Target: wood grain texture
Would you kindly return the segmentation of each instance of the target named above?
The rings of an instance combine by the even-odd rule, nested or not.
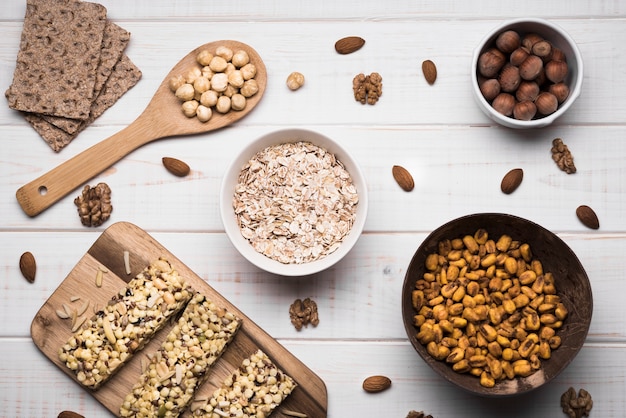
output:
[[[198,389],[198,395],[210,395],[233,370],[237,369],[243,360],[259,349],[266,353],[279,368],[294,379],[298,386],[283,404],[284,408],[300,411],[310,416],[326,416],[327,398],[325,383],[313,372],[242,312],[200,278],[176,257],[149,235],[135,225],[123,222],[114,224],[105,230],[37,313],[31,324],[31,336],[36,346],[56,365],[75,381],[75,375],[58,359],[58,349],[72,336],[70,320],[60,318],[55,312],[65,303],[69,305],[73,297],[80,297],[80,304],[89,301],[92,307],[105,305],[130,279],[159,257],[165,257],[186,281],[192,287],[220,306],[232,312],[243,320],[242,326],[225,352],[212,368],[207,382]],[[157,333],[150,342],[100,388],[89,392],[110,411],[117,415],[124,398],[138,379],[141,372],[141,357],[156,351],[174,324],[170,323]],[[101,287],[95,286],[95,276],[100,267],[106,268]],[[131,274],[127,274],[123,257],[124,250],[130,252]]]
[[[61,153],[53,153],[17,112],[0,105],[0,197],[0,338],[0,401],[8,417],[53,417],[66,408],[92,418],[110,417],[112,413],[53,364],[34,345],[28,333],[32,318],[107,227],[116,222],[131,222],[141,227],[323,379],[328,391],[328,418],[379,416],[403,418],[411,408],[441,417],[497,418],[526,418],[563,416],[557,399],[569,386],[587,388],[594,398],[593,417],[622,417],[626,408],[626,350],[624,258],[626,251],[626,74],[626,54],[619,53],[626,42],[626,2],[569,0],[541,1],[392,0],[385,2],[366,0],[295,2],[291,0],[224,2],[197,0],[101,0],[112,20],[132,33],[127,53],[144,73],[139,83],[99,118]],[[402,282],[412,255],[428,233],[449,220],[462,215],[490,211],[508,213],[529,219],[556,233],[575,251],[589,276],[594,296],[594,312],[587,340],[573,363],[551,383],[528,395],[495,402],[467,395],[446,383],[425,364],[408,342],[399,308]],[[364,233],[348,256],[332,268],[310,278],[280,278],[259,270],[242,258],[227,239],[219,214],[219,191],[224,171],[239,149],[267,132],[292,127],[314,130],[335,139],[354,156],[365,173],[369,192],[369,213]],[[252,46],[262,57],[268,71],[266,94],[255,110],[236,124],[211,133],[155,141],[132,152],[88,182],[104,181],[111,186],[114,210],[107,224],[89,230],[81,225],[70,193],[33,219],[24,213],[15,198],[15,190],[128,126],[144,110],[171,68],[185,53],[213,39],[234,39]],[[496,126],[476,107],[469,84],[471,52],[490,29],[514,16],[547,18],[564,28],[579,45],[585,64],[582,94],[566,115],[548,128],[518,132]],[[26,4],[26,0],[5,0],[0,10],[0,85],[4,90],[11,83]],[[363,106],[353,100],[351,81],[355,74],[374,71],[383,75],[384,94],[375,106]],[[297,332],[289,322],[288,308],[295,298],[312,297],[319,305],[320,325]],[[574,176],[560,172],[549,156],[551,140],[560,136],[573,152],[578,171]],[[360,388],[364,377],[384,373],[394,382],[389,390],[371,397]],[[514,193],[505,196],[499,189],[501,177],[514,166],[524,168],[524,181]],[[37,261],[37,278],[31,285],[21,277],[17,262],[24,251],[32,251]],[[344,56],[335,53],[334,42],[350,34],[363,37],[367,43],[356,53]],[[390,173],[394,163],[403,165],[414,175],[415,189],[407,194],[398,187]],[[574,209],[584,203],[596,210],[602,227],[591,231],[577,220]],[[162,168],[163,156],[179,157],[191,166],[191,175],[179,179]],[[425,82],[419,66],[427,58],[437,64],[438,80],[432,87]],[[284,83],[291,71],[302,71],[307,83],[294,93]]]

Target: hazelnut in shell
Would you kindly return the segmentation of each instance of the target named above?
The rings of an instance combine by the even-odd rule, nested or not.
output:
[[[495,110],[500,113],[506,116],[511,116],[513,113],[513,109],[516,103],[515,99],[512,94],[502,92],[493,100],[492,105]]]
[[[519,34],[513,30],[508,30],[499,34],[496,40],[496,46],[499,50],[505,54],[509,54],[519,47],[521,43],[521,39]]]
[[[533,54],[543,59],[546,59],[550,57],[552,48],[551,43],[545,40],[544,40],[534,43],[531,50]]]
[[[499,81],[494,78],[489,79],[485,79],[480,82],[479,88],[484,98],[488,101],[493,100],[501,91],[501,86]]]
[[[517,100],[521,102],[524,101],[534,101],[540,93],[540,88],[538,84],[534,81],[530,81],[522,80],[515,94]]]
[[[509,61],[510,63],[515,66],[519,66],[529,55],[529,50],[524,47],[519,47],[510,54]]]
[[[498,78],[503,92],[512,93],[516,91],[521,81],[519,68],[515,66],[510,64],[506,64],[501,71]]]
[[[525,80],[535,80],[540,73],[543,68],[543,62],[539,56],[533,55],[529,55],[526,60],[525,59],[519,67],[519,73],[521,78]]]
[[[564,53],[560,48],[556,47],[553,44],[552,49],[552,51],[550,56],[550,60],[562,61],[566,62],[567,59],[565,54]]]
[[[567,98],[569,95],[569,89],[568,85],[562,82],[559,83],[551,84],[547,91],[551,93],[556,97],[559,104],[563,103]]]
[[[558,102],[556,97],[554,94],[547,92],[541,92],[535,101],[535,103],[538,112],[544,115],[548,115],[553,113],[557,110],[558,106]]]
[[[545,66],[545,73],[547,79],[554,83],[558,83],[564,81],[568,73],[568,66],[566,62],[553,60],[548,62]]]
[[[480,55],[478,62],[478,69],[480,74],[485,77],[490,78],[496,77],[501,68],[503,67],[507,60],[504,54],[496,48],[491,48]]]
[[[535,33],[527,33],[522,37],[521,44],[529,50],[532,50],[533,45],[538,42],[543,40],[543,37]]]
[[[527,101],[517,102],[513,109],[513,115],[515,119],[528,121],[534,117],[537,112],[537,108],[535,104],[531,101],[525,100]]]

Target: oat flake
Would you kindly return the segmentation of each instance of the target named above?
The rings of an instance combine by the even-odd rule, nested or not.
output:
[[[357,191],[348,172],[340,161],[330,152],[309,142],[301,141],[268,147],[258,153],[245,165],[240,173],[233,199],[233,205],[241,233],[259,253],[285,264],[298,264],[320,259],[335,251],[350,231],[355,219],[358,202]]]

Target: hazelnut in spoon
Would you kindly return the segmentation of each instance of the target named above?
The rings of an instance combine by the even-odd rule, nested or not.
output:
[[[140,116],[124,129],[93,146],[18,189],[15,196],[26,215],[36,216],[65,196],[108,168],[128,154],[145,144],[161,138],[196,134],[210,132],[235,123],[252,111],[262,98],[267,82],[267,73],[263,61],[254,49],[243,43],[231,40],[221,40],[199,46],[184,57],[171,69]],[[173,77],[185,74],[194,66],[198,66],[197,57],[202,50],[214,51],[219,47],[226,47],[234,51],[242,50],[247,52],[250,61],[256,68],[255,80],[259,91],[247,99],[245,107],[241,110],[231,110],[226,113],[214,112],[209,121],[202,121],[196,117],[187,117],[181,110],[181,102],[170,89],[170,81]]]

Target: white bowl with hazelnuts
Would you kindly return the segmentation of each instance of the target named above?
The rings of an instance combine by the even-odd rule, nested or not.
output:
[[[474,52],[472,62],[472,85],[475,98],[480,108],[490,119],[506,127],[519,129],[536,128],[547,126],[562,115],[569,109],[580,94],[583,80],[583,62],[582,57],[573,39],[560,27],[548,21],[537,18],[521,18],[508,21],[495,28],[485,36]]]

